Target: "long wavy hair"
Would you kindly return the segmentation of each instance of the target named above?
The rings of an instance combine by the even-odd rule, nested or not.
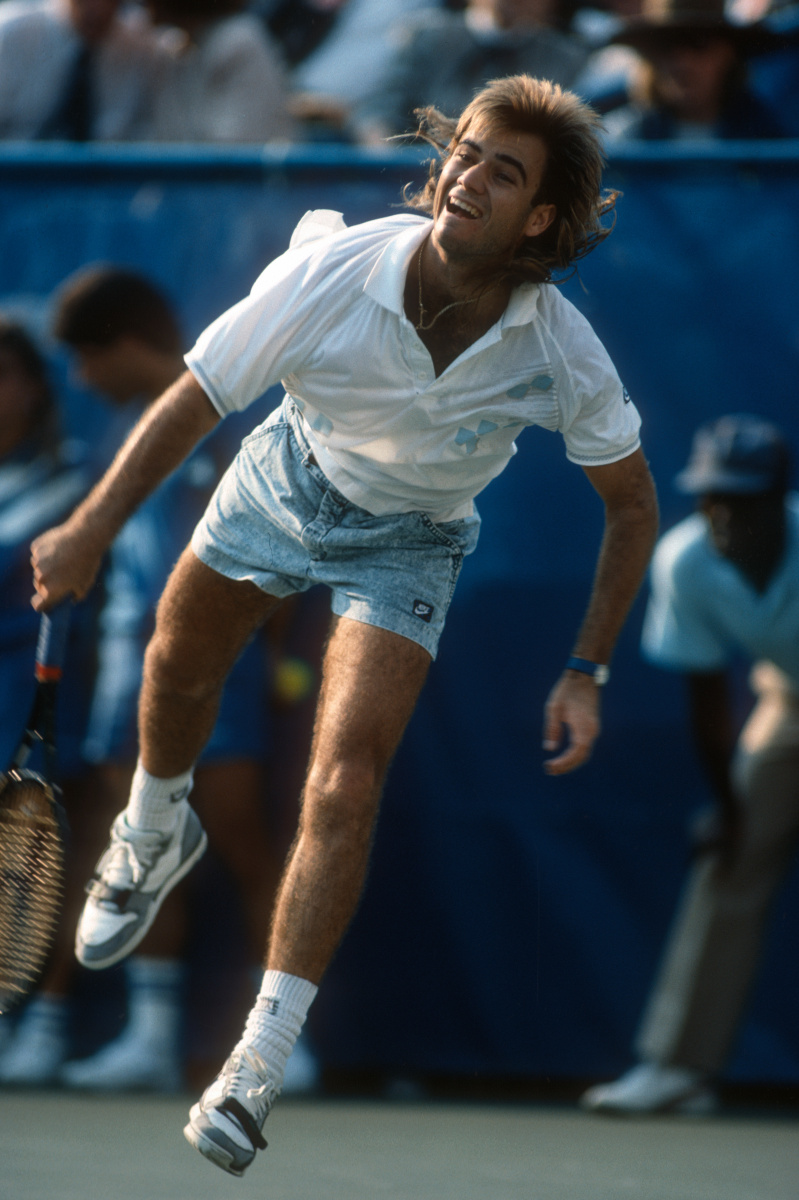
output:
[[[557,211],[553,222],[542,234],[524,239],[510,263],[502,266],[501,275],[514,283],[553,281],[553,273],[567,271],[599,245],[611,233],[615,219],[607,226],[601,220],[614,210],[619,192],[602,190],[601,181],[605,160],[600,139],[600,119],[597,113],[574,94],[553,83],[521,74],[491,81],[474,98],[456,121],[446,117],[432,106],[415,110],[418,121],[416,136],[436,148],[437,156],[431,163],[428,178],[423,188],[404,197],[410,206],[431,214],[441,171],[470,127],[478,126],[539,136],[548,150],[544,175],[532,205],[552,203]]]

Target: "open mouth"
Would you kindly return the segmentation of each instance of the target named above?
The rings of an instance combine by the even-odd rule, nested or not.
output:
[[[481,215],[480,210],[463,199],[456,197],[450,195],[447,199],[446,204],[446,210],[453,215],[457,217],[472,220],[478,219]]]

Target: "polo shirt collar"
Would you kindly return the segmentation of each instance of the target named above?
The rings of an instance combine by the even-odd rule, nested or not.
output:
[[[410,216],[411,225],[399,233],[385,246],[374,265],[364,285],[364,292],[383,307],[398,315],[404,314],[404,291],[409,264],[430,230],[432,222],[427,218]],[[524,284],[514,289],[507,307],[499,323],[502,329],[531,323],[535,317],[540,284]]]
[[[410,225],[392,238],[381,252],[364,285],[364,292],[382,306],[398,315],[402,315],[404,311],[404,290],[409,264],[432,227],[430,218],[409,216]]]
[[[529,283],[517,286],[513,291],[505,311],[501,319],[502,328],[506,328],[525,325],[531,323],[536,315],[540,285]]]

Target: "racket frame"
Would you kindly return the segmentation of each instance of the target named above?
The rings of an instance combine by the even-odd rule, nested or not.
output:
[[[49,806],[56,828],[57,840],[61,851],[58,911],[54,913],[49,942],[36,971],[31,972],[13,988],[5,987],[0,994],[0,1012],[7,1014],[22,1003],[39,981],[49,961],[63,897],[64,884],[63,877],[69,826],[61,800],[61,792],[55,782],[56,758],[55,722],[58,687],[61,677],[69,625],[71,604],[63,604],[51,613],[42,615],[35,658],[36,689],[30,713],[21,738],[6,772],[0,774],[0,808],[7,809],[16,787],[36,788]],[[36,744],[41,744],[44,758],[44,774],[27,769],[26,765]]]

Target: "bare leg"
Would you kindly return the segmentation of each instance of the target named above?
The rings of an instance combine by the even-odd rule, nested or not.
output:
[[[190,547],[185,550],[168,581],[158,607],[156,628],[146,652],[139,708],[140,755],[145,768],[157,778],[171,778],[190,769],[212,733],[223,685],[235,660],[249,638],[281,601],[261,591],[250,581],[232,581],[199,562]]]
[[[266,967],[318,983],[354,913],[365,879],[374,825],[385,775],[427,675],[431,657],[422,647],[398,634],[342,618],[335,622],[325,657],[322,682],[298,833],[277,897]]]

